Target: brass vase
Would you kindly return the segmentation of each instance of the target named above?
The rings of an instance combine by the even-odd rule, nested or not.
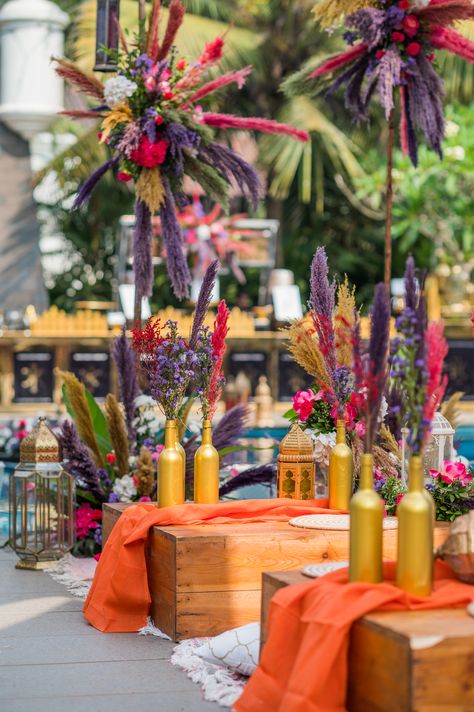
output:
[[[409,473],[408,492],[403,498],[397,508],[398,526],[398,550],[396,584],[407,593],[417,596],[428,596],[432,593],[433,571],[434,503],[432,497],[424,488],[424,481],[422,460],[420,456],[412,456],[409,465]]]
[[[167,420],[165,427],[165,446],[159,457],[158,464],[158,502],[160,507],[164,507],[184,503],[185,496],[184,458],[178,447],[178,434],[176,420]]]
[[[373,456],[369,454],[363,454],[361,460],[360,488],[353,496],[350,503],[350,554],[349,577],[350,581],[359,581],[371,583],[380,583],[383,578],[383,525],[384,507],[381,497],[374,491],[373,470]]]
[[[212,428],[210,419],[203,420],[202,443],[195,453],[194,462],[194,502],[200,504],[215,504],[219,502],[219,455],[212,443]]]
[[[353,456],[351,448],[346,444],[346,437],[345,422],[342,420],[338,420],[336,426],[336,445],[331,451],[329,459],[329,505],[330,509],[348,510],[352,494],[353,480]]]

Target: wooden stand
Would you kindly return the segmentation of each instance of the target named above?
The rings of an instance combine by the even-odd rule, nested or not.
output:
[[[411,612],[373,613],[356,622],[351,630],[347,708],[351,712],[447,712],[468,712],[474,709],[474,619],[464,608]],[[263,573],[262,608],[262,642],[266,637],[266,623],[271,598],[277,590],[285,586],[310,580],[299,572]]]
[[[335,560],[343,561],[348,559],[349,547],[349,531],[312,530],[295,528],[285,523],[234,523],[236,524],[152,527],[147,547],[147,558],[149,585],[152,600],[151,616],[156,626],[175,640],[192,637],[216,635],[228,629],[259,620],[261,604],[261,580],[263,571],[300,569],[307,564]],[[128,504],[105,504],[103,510],[103,527],[104,541],[108,537],[114,524]],[[396,530],[386,530],[384,534],[384,554],[387,559],[394,559],[396,552]]]

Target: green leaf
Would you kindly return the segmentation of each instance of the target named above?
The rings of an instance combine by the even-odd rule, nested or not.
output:
[[[92,421],[94,431],[98,442],[99,448],[105,460],[107,453],[111,452],[113,448],[111,441],[105,416],[102,410],[90,392],[85,387],[85,394]]]
[[[292,408],[291,408],[283,414],[283,417],[286,419],[290,420],[290,421],[298,418],[296,411]]]

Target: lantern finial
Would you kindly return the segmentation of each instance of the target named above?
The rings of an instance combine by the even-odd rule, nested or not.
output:
[[[47,419],[44,417],[40,417],[37,424],[27,436],[23,440],[20,447],[20,463],[56,463],[60,461],[60,445],[58,440],[47,424]]]

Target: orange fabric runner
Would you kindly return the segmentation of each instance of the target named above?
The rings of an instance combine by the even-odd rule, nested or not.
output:
[[[446,564],[437,561],[435,567],[435,586],[432,595],[426,598],[417,598],[405,593],[394,585],[395,563],[384,563],[384,584],[347,583],[347,569],[336,571],[317,580],[286,587],[277,592],[272,600],[269,613],[267,641],[263,650],[259,666],[249,681],[242,695],[233,707],[238,712],[344,712],[347,681],[347,660],[350,627],[354,621],[373,611],[417,610],[466,606],[474,597],[474,586],[459,582]]]
[[[145,545],[150,528],[154,526],[238,523],[276,521],[287,521],[293,517],[311,514],[338,513],[327,509],[327,500],[302,501],[287,499],[269,499],[265,500],[246,500],[208,505],[185,504],[160,509],[154,504],[138,504],[125,510],[114,527],[101,556],[90,592],[83,609],[86,619],[95,627],[104,632],[134,632],[145,625],[151,601],[148,586],[145,553]]]

